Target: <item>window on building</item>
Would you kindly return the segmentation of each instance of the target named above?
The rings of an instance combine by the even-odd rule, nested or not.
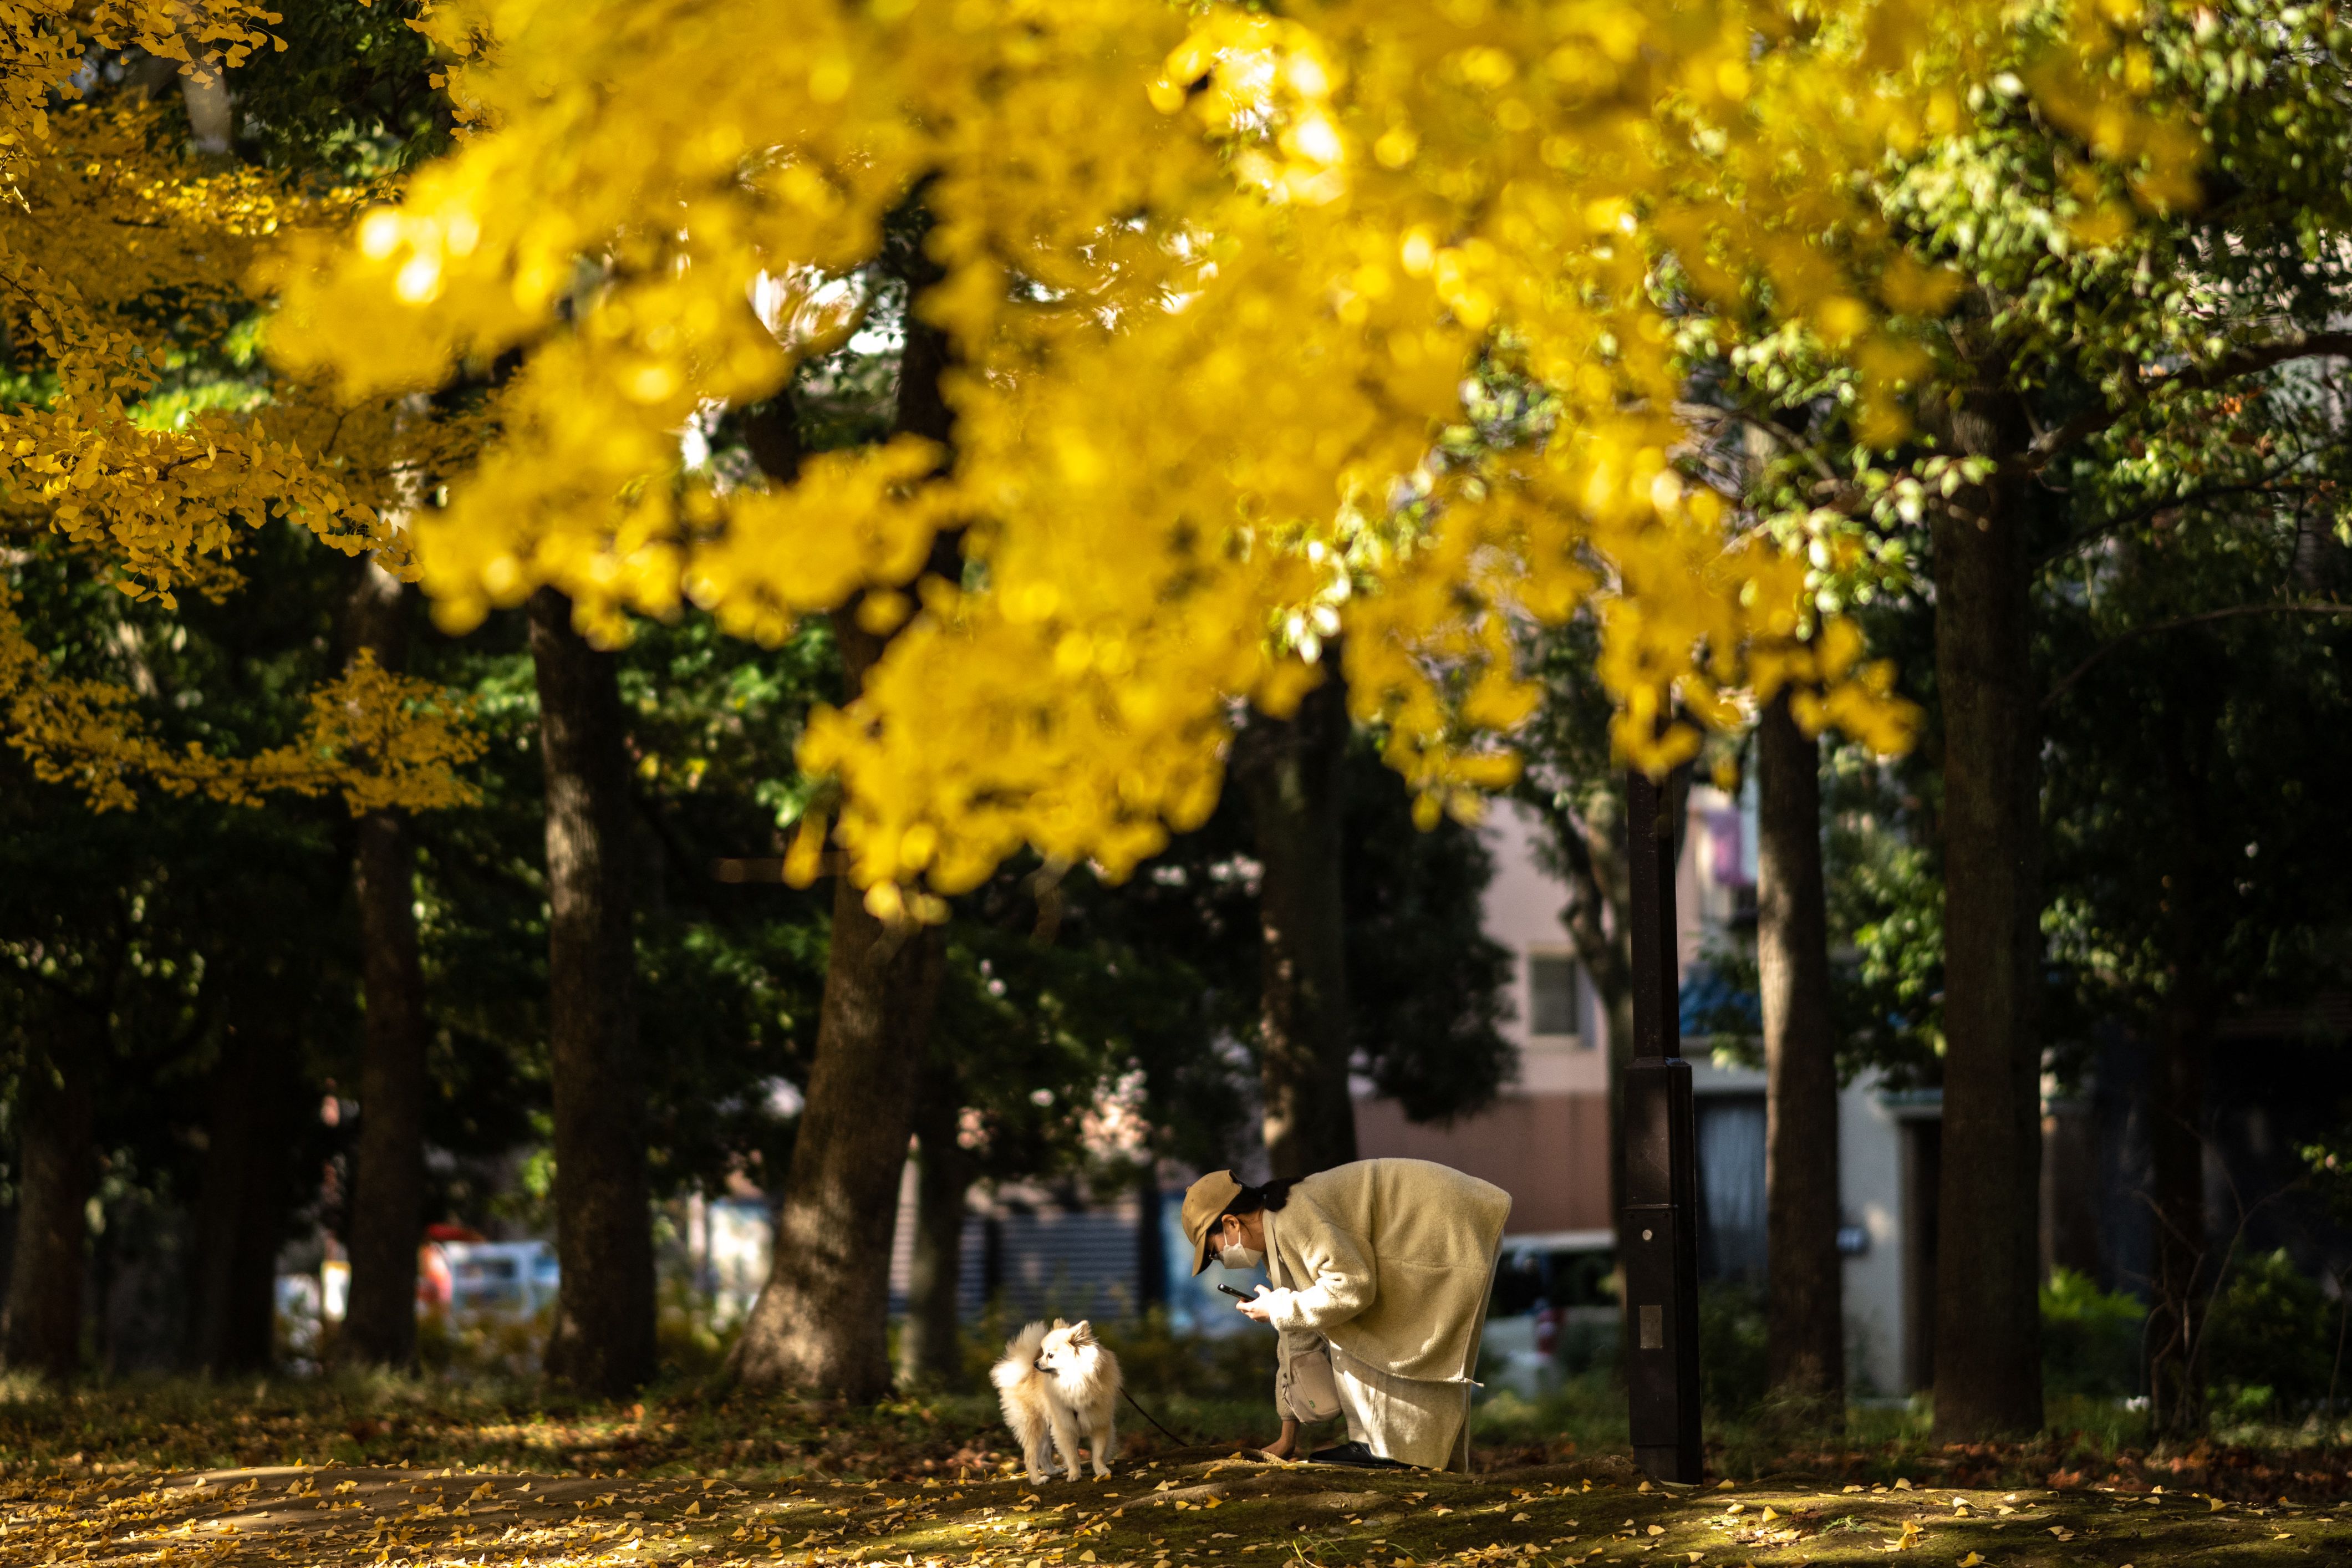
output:
[[[1539,1037],[1569,1037],[1581,1035],[1579,971],[1575,961],[1568,956],[1535,954],[1528,959],[1531,1034]]]

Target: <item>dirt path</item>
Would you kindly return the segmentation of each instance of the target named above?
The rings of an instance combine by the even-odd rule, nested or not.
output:
[[[394,1568],[488,1568],[488,1564],[695,1564],[699,1568],[892,1563],[901,1568],[1504,1568],[1885,1563],[1888,1557],[1938,1568],[2162,1568],[2176,1564],[2352,1564],[2352,1521],[2335,1509],[2227,1504],[2193,1495],[2083,1489],[1995,1492],[1815,1487],[1797,1476],[1704,1490],[1647,1487],[1621,1458],[1464,1478],[1274,1466],[1193,1451],[1100,1480],[1031,1487],[1015,1478],[881,1484],[814,1479],[753,1485],[688,1479],[553,1478],[455,1470],[282,1467],[96,1480],[26,1479],[0,1486],[0,1565],[371,1563]]]

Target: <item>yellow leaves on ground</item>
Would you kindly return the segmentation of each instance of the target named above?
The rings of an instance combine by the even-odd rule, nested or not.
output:
[[[911,588],[935,529],[958,529],[965,580],[922,586],[916,617],[849,708],[812,726],[802,763],[842,780],[841,832],[862,883],[966,887],[1019,843],[1123,871],[1214,800],[1234,700],[1285,710],[1324,646],[1340,639],[1356,716],[1383,722],[1428,819],[1510,779],[1507,737],[1536,699],[1513,670],[1515,630],[1599,605],[1621,752],[1654,771],[1691,755],[1702,723],[1732,724],[1752,695],[1793,686],[1807,729],[1836,725],[1886,751],[1908,742],[1910,715],[1833,620],[1808,645],[1803,563],[1736,531],[1722,501],[1676,471],[1678,368],[1652,263],[1669,246],[1700,294],[1728,303],[1760,279],[1780,315],[1858,367],[1866,423],[1891,439],[1919,356],[1895,318],[1943,308],[1950,281],[1899,260],[1876,217],[1851,199],[1859,172],[1957,126],[1968,93],[2024,57],[2019,27],[2052,43],[2039,83],[2149,179],[2175,178],[2189,158],[2104,66],[2117,38],[2098,13],[1846,0],[1791,16],[1743,0],[1539,5],[1336,0],[1285,12],[1129,0],[914,0],[803,5],[782,29],[745,0],[450,0],[427,16],[473,134],[338,247],[299,240],[276,273],[286,299],[274,352],[362,395],[401,392],[520,348],[497,445],[423,541],[423,572],[452,627],[553,583],[600,641],[688,597],[761,640],[856,593]],[[915,309],[952,338],[956,449],[944,470],[907,450],[819,463],[782,490],[680,469],[677,431],[710,408],[765,397],[820,341],[804,308],[877,257],[887,216],[919,190],[938,279]],[[1432,441],[1480,366],[1527,378],[1555,410],[1540,447],[1461,466],[1432,461]],[[877,595],[878,622],[913,606]]]

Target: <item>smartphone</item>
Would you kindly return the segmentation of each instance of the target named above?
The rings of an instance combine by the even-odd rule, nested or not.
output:
[[[1215,1288],[1219,1290],[1240,1300],[1245,1300],[1253,1299],[1243,1291],[1229,1285],[1220,1283]]]

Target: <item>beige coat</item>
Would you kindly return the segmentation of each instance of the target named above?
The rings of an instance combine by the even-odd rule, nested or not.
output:
[[[1498,1187],[1437,1163],[1403,1158],[1355,1162],[1303,1178],[1293,1186],[1286,1206],[1269,1216],[1268,1244],[1282,1267],[1273,1277],[1312,1283],[1271,1292],[1268,1321],[1286,1333],[1319,1332],[1341,1353],[1392,1377],[1465,1384],[1472,1376],[1486,1294],[1512,1199]]]

